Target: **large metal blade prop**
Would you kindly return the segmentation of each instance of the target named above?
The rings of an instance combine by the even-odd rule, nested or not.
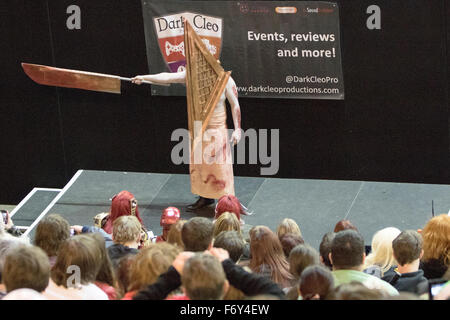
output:
[[[126,81],[131,81],[131,78],[129,78],[113,75],[67,69],[53,67],[49,66],[25,63],[21,63],[26,74],[33,80],[38,83],[43,85],[81,89],[95,91],[121,94],[121,80]],[[155,84],[148,81],[143,81],[143,83],[150,84]]]

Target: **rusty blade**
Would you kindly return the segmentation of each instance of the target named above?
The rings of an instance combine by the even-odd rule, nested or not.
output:
[[[121,94],[121,82],[120,77],[112,75],[75,70],[58,68],[49,66],[25,63],[21,63],[25,72],[31,79],[40,84],[52,86],[64,87],[103,92]]]

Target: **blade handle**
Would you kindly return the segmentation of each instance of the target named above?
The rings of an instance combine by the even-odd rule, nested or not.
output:
[[[150,81],[144,80],[143,79],[142,83],[147,84],[159,85],[166,86],[170,86],[170,84],[162,83],[155,83]],[[121,80],[131,82],[132,80],[131,78],[121,77],[118,78]]]

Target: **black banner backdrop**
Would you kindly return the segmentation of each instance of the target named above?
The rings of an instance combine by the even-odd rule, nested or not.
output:
[[[142,0],[148,63],[150,72],[157,73],[166,71],[175,72],[183,70],[185,63],[183,35],[183,17],[187,19],[201,37],[212,54],[219,59],[226,70],[232,70],[232,75],[237,84],[239,95],[244,97],[323,99],[344,99],[344,81],[342,73],[339,22],[339,9],[337,3],[316,1],[253,1],[249,2],[225,1],[188,1]],[[185,87],[175,85],[170,87],[153,86],[152,95],[185,95]]]

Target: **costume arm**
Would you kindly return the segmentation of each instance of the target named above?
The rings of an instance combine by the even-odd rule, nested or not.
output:
[[[240,129],[241,129],[241,114],[240,107],[238,99],[238,94],[236,85],[234,80],[230,77],[227,84],[226,89],[226,97],[229,103],[230,103],[233,120],[235,130]]]
[[[132,80],[137,79],[138,79],[150,81],[156,84],[161,83],[159,84],[181,83],[185,83],[186,79],[186,71],[182,71],[180,72],[173,73],[165,72],[157,74],[153,74],[137,76]]]

